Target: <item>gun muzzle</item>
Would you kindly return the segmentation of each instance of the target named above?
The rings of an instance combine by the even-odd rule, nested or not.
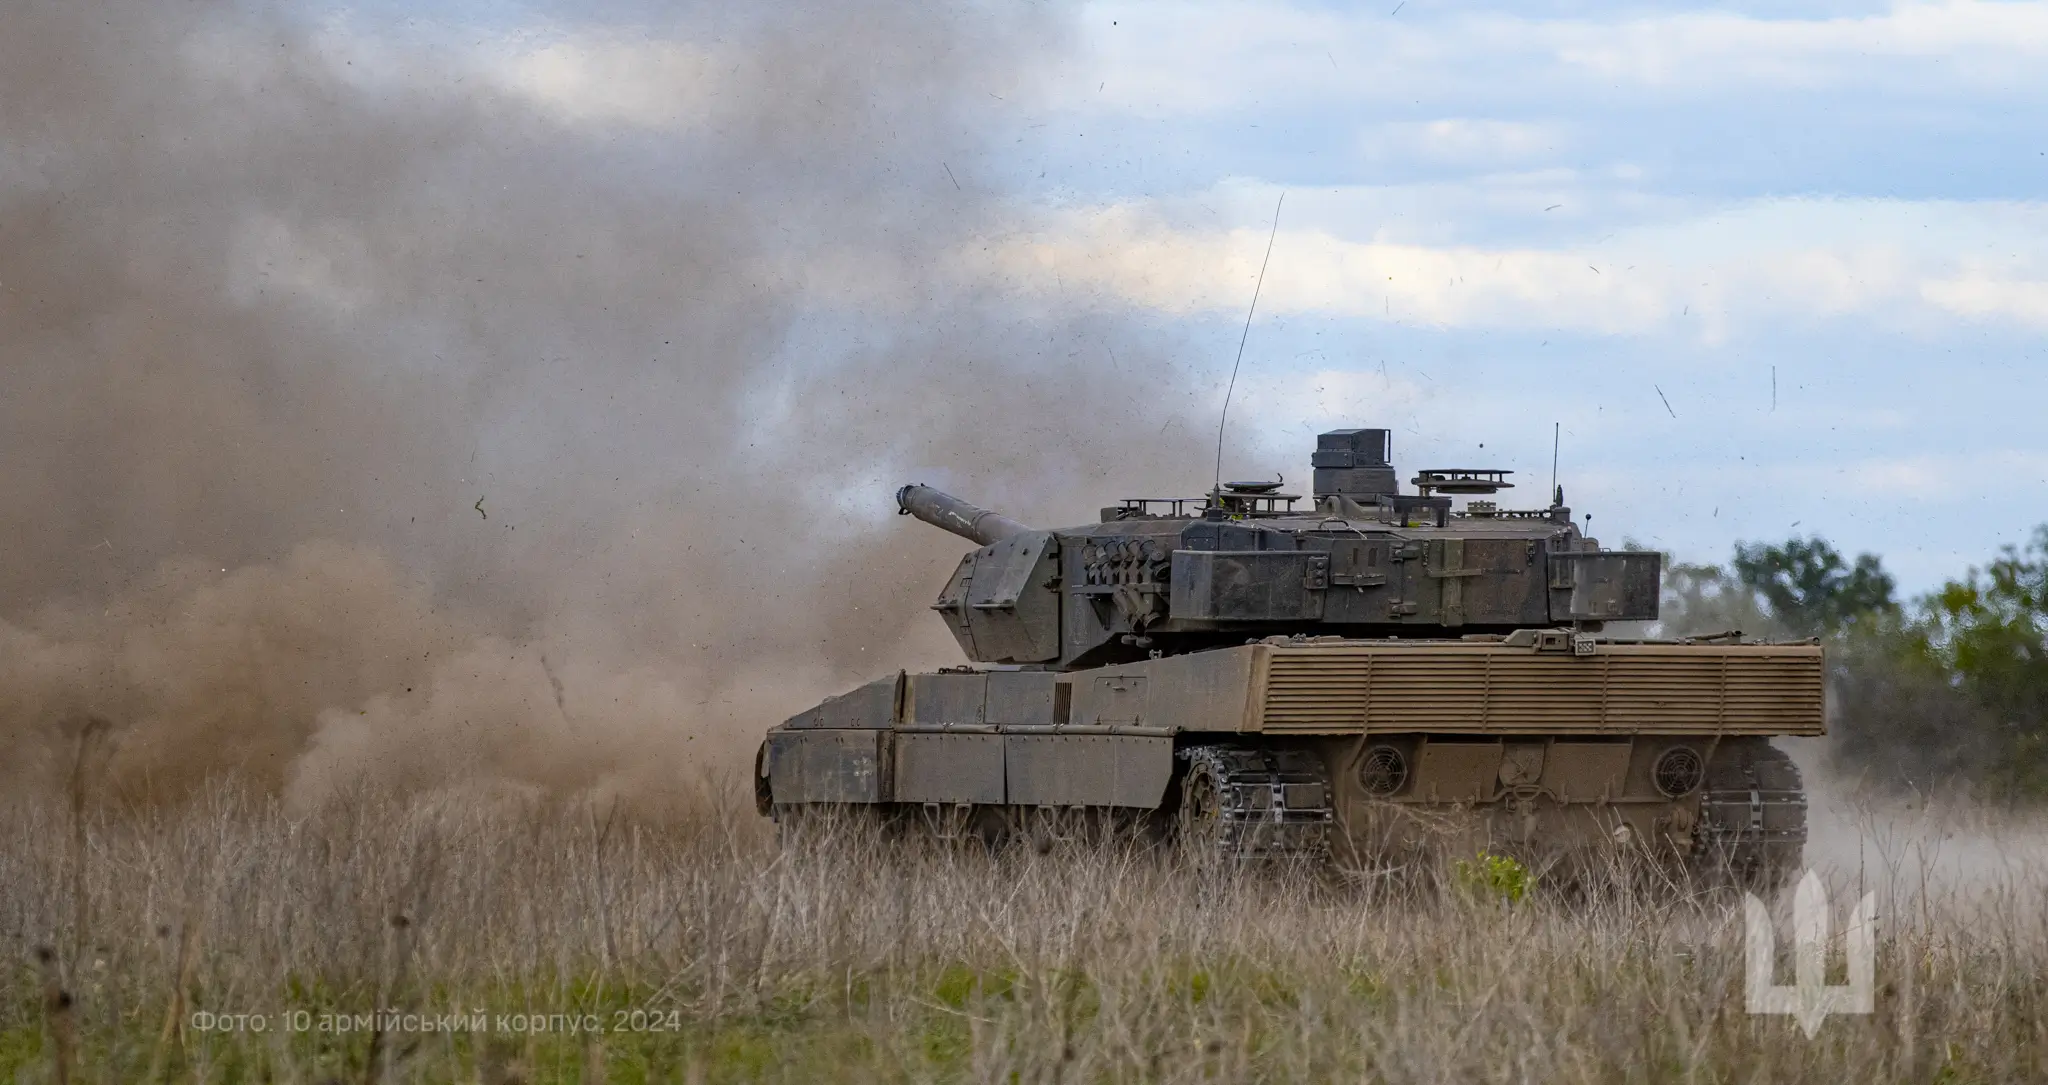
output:
[[[900,514],[910,515],[981,545],[988,545],[1031,530],[1029,526],[995,512],[986,510],[922,484],[911,484],[901,488],[896,495]]]

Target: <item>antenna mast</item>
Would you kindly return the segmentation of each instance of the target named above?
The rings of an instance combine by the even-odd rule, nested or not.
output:
[[[1554,422],[1553,461],[1552,483],[1553,499],[1553,504],[1557,503],[1559,449],[1561,442],[1561,422]]]
[[[1234,386],[1241,364],[1250,328],[1270,256],[1285,195],[1284,190],[1277,201],[1269,236],[1269,240],[1257,279],[1254,292],[1247,316],[1219,420],[1215,469],[1212,491],[1220,491],[1221,461],[1223,451],[1224,431],[1230,401],[1234,392]]]

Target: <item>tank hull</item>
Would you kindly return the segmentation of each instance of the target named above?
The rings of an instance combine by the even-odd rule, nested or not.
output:
[[[1190,835],[1197,820],[1217,850],[1234,855],[1318,853],[1350,866],[1429,844],[1538,852],[1628,844],[1678,856],[1740,851],[1746,864],[1795,862],[1804,831],[1804,800],[1795,771],[1767,739],[1824,732],[1822,653],[1814,644],[1727,644],[1602,640],[1545,630],[1503,637],[1374,641],[1291,638],[1071,672],[1004,670],[892,675],[801,713],[768,733],[757,763],[757,797],[765,814],[847,804],[905,816],[941,832],[1035,833],[1084,820],[1155,821],[1164,832]]]

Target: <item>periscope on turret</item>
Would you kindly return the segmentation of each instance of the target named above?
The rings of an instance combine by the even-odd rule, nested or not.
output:
[[[1127,498],[1103,509],[1097,524],[1042,530],[919,484],[897,491],[897,510],[972,542],[932,605],[975,667],[886,676],[789,719],[769,732],[757,760],[757,802],[778,819],[838,806],[921,824],[941,835],[1048,839],[1110,824],[1146,824],[1192,853],[1241,857],[1308,852],[1358,864],[1417,842],[1454,810],[1488,846],[1537,852],[1635,846],[1699,866],[1766,880],[1796,862],[1804,835],[1804,796],[1795,770],[1768,738],[1822,732],[1821,647],[1812,643],[1654,641],[1605,635],[1609,623],[1654,621],[1659,609],[1661,554],[1604,548],[1579,530],[1559,488],[1540,509],[1503,508],[1511,472],[1473,467],[1418,470],[1403,492],[1386,429],[1342,429],[1318,436],[1308,501],[1268,481],[1220,483],[1200,498]]]

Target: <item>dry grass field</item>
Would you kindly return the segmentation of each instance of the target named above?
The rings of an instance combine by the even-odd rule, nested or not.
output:
[[[0,993],[0,1079],[8,1082],[1137,1081],[1624,1082],[2003,1082],[2048,1079],[2048,866],[2016,844],[2018,829],[1962,813],[1838,817],[1820,841],[1840,898],[1868,886],[1882,897],[1875,1013],[1829,1019],[1810,1041],[1792,1020],[1744,1012],[1741,900],[1733,895],[1541,882],[1519,903],[1470,884],[1450,862],[1343,880],[1302,869],[1188,872],[1141,848],[1111,845],[1044,854],[888,846],[850,829],[784,848],[732,789],[709,787],[684,815],[638,821],[586,808],[359,795],[303,815],[226,787],[177,810],[75,812],[66,802],[18,804],[0,816],[0,924],[8,960]]]

